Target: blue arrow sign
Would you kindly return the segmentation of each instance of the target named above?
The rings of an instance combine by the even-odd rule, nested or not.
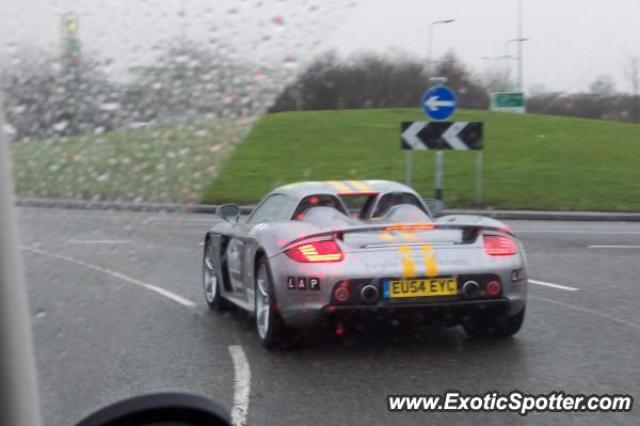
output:
[[[434,120],[445,120],[451,116],[456,110],[457,100],[453,91],[449,88],[445,86],[435,86],[426,91],[422,98],[421,105],[426,115]]]

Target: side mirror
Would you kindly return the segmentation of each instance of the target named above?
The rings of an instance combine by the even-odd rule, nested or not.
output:
[[[226,204],[217,207],[216,211],[216,215],[217,215],[227,221],[229,221],[234,218],[235,218],[236,223],[241,214],[241,211],[239,206],[232,204]]]
[[[77,423],[77,426],[127,426],[131,425],[142,426],[175,425],[190,426],[227,426],[231,424],[227,415],[221,408],[207,398],[194,395],[177,393],[164,393],[140,396],[124,400],[101,409]]]
[[[442,201],[434,199],[424,199],[424,201],[432,215],[435,217],[441,216],[443,212],[444,207],[444,203]]]

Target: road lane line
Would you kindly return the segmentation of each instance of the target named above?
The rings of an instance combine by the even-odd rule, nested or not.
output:
[[[634,328],[635,329],[640,330],[640,324],[638,324],[621,319],[592,309],[554,300],[536,296],[530,296],[530,298],[561,306],[578,311],[610,320],[611,321]]]
[[[68,243],[66,244],[104,244],[108,245],[115,244],[129,244],[132,242],[129,240],[70,240],[66,242]]]
[[[233,406],[231,412],[231,421],[233,426],[245,426],[247,417],[249,402],[251,373],[247,357],[241,345],[230,345],[228,348],[233,361],[235,375],[234,384],[234,393]]]
[[[640,249],[640,245],[589,245],[588,248],[593,249]]]
[[[195,303],[183,297],[162,288],[130,277],[118,272],[93,264],[89,263],[70,257],[54,253],[31,247],[22,246],[21,248],[26,251],[51,257],[72,263],[103,273],[107,274],[124,281],[147,289],[161,295],[182,305],[191,308],[196,307]]]
[[[515,234],[533,233],[546,234],[623,234],[636,235],[640,234],[640,231],[619,231],[579,230],[552,230],[554,229],[546,230],[539,229],[541,230],[532,229],[528,230],[516,229],[512,229]]]
[[[543,281],[529,279],[528,281],[529,283],[548,287],[567,291],[577,291],[580,289],[572,287]]]
[[[115,222],[134,224],[140,226],[155,226],[159,224],[166,225],[178,224],[183,225],[213,225],[222,220],[218,218],[206,219],[187,218],[180,214],[175,215],[183,217],[152,217],[139,215],[115,214],[110,213],[109,215],[97,214],[76,214],[69,212],[61,211],[60,220],[68,222],[74,219],[85,219],[89,221],[94,220],[105,220]]]

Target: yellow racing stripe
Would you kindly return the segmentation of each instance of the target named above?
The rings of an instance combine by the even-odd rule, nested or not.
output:
[[[374,191],[364,182],[362,181],[350,180],[349,180],[345,183],[349,183],[348,184],[359,192],[370,192]]]
[[[424,255],[425,269],[427,277],[433,277],[438,275],[438,266],[437,261],[433,253],[433,248],[429,245],[421,245],[421,250]]]
[[[416,276],[416,271],[414,259],[412,255],[412,248],[406,245],[401,245],[398,249],[401,254],[402,254],[401,263],[403,271],[403,277],[408,278],[412,278]]]
[[[394,240],[394,236],[391,233],[387,232],[382,232],[379,234],[379,238],[385,241],[390,241]]]
[[[352,189],[344,183],[340,181],[328,181],[328,184],[332,185],[335,188],[339,191],[344,192],[352,192]]]
[[[411,232],[402,232],[401,231],[400,236],[406,240],[414,240],[418,239],[418,237],[415,233]]]

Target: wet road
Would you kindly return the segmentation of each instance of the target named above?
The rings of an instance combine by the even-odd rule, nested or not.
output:
[[[459,328],[440,330],[386,328],[349,333],[341,338],[325,332],[312,335],[305,346],[295,351],[265,352],[257,342],[252,321],[236,310],[222,314],[209,311],[203,299],[200,281],[202,236],[215,219],[206,215],[55,210],[23,208],[19,212],[23,250],[33,321],[42,402],[46,425],[69,425],[95,408],[134,394],[178,389],[210,397],[231,411],[237,401],[238,375],[249,385],[247,425],[364,424],[495,424],[532,422],[536,424],[637,424],[640,420],[640,279],[640,224],[611,223],[520,221],[508,222],[525,243],[530,267],[529,303],[524,327],[515,338],[503,341],[472,341]],[[636,397],[634,412],[621,414],[532,414],[526,417],[501,413],[388,413],[386,394],[437,394],[453,389],[466,393],[505,392],[547,393],[556,390],[581,394],[629,393]]]

